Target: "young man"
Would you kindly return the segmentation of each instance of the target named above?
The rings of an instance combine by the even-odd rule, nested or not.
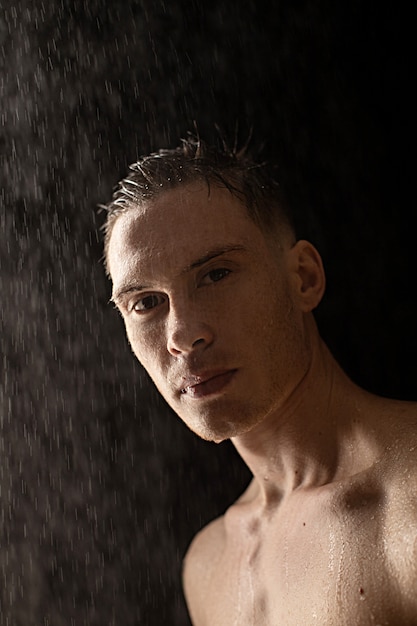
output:
[[[200,532],[192,543],[185,560],[183,587],[194,626],[296,626],[313,624],[335,626],[417,625],[417,413],[415,404],[385,399],[366,393],[347,378],[321,340],[312,314],[325,290],[325,278],[320,255],[309,241],[297,240],[278,188],[265,165],[256,165],[243,155],[204,148],[199,142],[185,141],[178,149],[156,153],[137,162],[108,205],[104,255],[113,284],[113,299],[123,316],[132,349],[168,403],[197,435],[218,442],[230,438],[254,475],[246,492],[218,519]]]

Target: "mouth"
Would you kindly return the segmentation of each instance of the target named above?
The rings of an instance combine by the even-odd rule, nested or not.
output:
[[[200,376],[192,376],[185,380],[185,387],[181,388],[180,393],[191,398],[197,399],[220,393],[232,380],[237,370],[233,369],[234,370],[224,370],[213,372]]]

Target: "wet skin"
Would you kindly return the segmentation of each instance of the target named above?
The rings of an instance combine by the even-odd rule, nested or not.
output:
[[[248,216],[239,201],[223,189],[212,187],[209,194],[205,183],[197,183],[191,187],[176,189],[137,209],[131,211],[117,220],[110,240],[109,265],[113,283],[113,298],[122,313],[132,349],[166,400],[191,429],[202,437],[218,441],[244,431],[273,411],[305,374],[309,358],[303,340],[304,324],[301,312],[294,310],[287,271],[282,268],[290,262],[275,239],[268,240]],[[294,242],[287,235],[281,234],[287,248]]]
[[[251,485],[226,514],[201,531],[192,544],[185,559],[184,586],[190,613],[195,626],[290,625],[306,624],[396,626],[417,624],[417,405],[378,398],[361,390],[346,377],[321,340],[311,314],[323,295],[325,281],[320,256],[309,242],[299,241],[283,226],[265,234],[248,216],[244,207],[226,190],[197,183],[166,192],[141,206],[136,206],[117,219],[110,241],[108,262],[113,283],[113,298],[122,314],[132,349],[166,400],[191,429],[205,439],[220,441],[230,438],[254,475]]]
[[[285,488],[285,481],[267,492],[267,481],[255,478],[246,492],[225,514],[200,532],[191,545],[185,562],[184,584],[194,625],[220,626],[245,624],[260,626],[297,626],[301,624],[319,624],[325,626],[383,626],[411,626],[417,624],[417,586],[416,433],[415,405],[381,401],[363,393],[362,404],[364,410],[377,414],[392,425],[391,417],[395,415],[403,422],[394,439],[385,432],[379,453],[373,462],[370,443],[360,447],[364,455],[362,462],[357,462],[358,472],[353,468],[332,479],[307,480],[299,485],[295,475],[292,487]]]

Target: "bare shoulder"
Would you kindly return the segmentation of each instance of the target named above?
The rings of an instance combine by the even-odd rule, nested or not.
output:
[[[219,561],[223,552],[225,541],[224,518],[223,516],[214,520],[199,532],[195,537],[189,547],[184,560],[183,569],[183,586],[189,612],[194,626],[202,626],[206,623],[205,616],[205,599],[206,591],[210,583],[211,576]]]
[[[391,427],[388,432],[388,439],[386,443],[386,453],[382,465],[385,471],[388,484],[392,483],[398,487],[402,488],[407,484],[410,488],[413,484],[417,489],[417,403],[411,402],[392,402],[392,418]]]
[[[417,402],[386,401],[386,413],[381,413],[381,425],[384,424],[383,453],[375,466],[375,476],[381,487],[387,507],[387,512],[396,515],[401,515],[402,520],[407,515],[410,522],[414,516],[415,529],[417,532]],[[389,414],[389,420],[385,417]]]
[[[398,403],[394,417],[398,418],[397,428],[392,427],[392,438],[387,444],[385,457],[382,461],[379,475],[385,496],[384,518],[386,556],[401,588],[408,592],[414,603],[414,609],[417,613],[417,598],[415,594],[417,583],[417,403]]]
[[[258,491],[254,479],[244,492],[223,516],[218,517],[201,530],[192,541],[185,556],[183,567],[183,586],[189,612],[194,626],[203,626],[207,623],[206,612],[208,591],[210,587],[214,573],[219,570],[221,560],[225,552],[227,540],[226,519],[230,513],[237,505],[251,500]]]

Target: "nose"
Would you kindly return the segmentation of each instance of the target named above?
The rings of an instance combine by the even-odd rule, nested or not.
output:
[[[206,348],[213,342],[214,334],[212,327],[206,322],[198,312],[190,308],[182,307],[181,311],[171,306],[168,318],[167,327],[167,346],[168,352],[174,356],[186,355],[196,350],[201,350]]]

